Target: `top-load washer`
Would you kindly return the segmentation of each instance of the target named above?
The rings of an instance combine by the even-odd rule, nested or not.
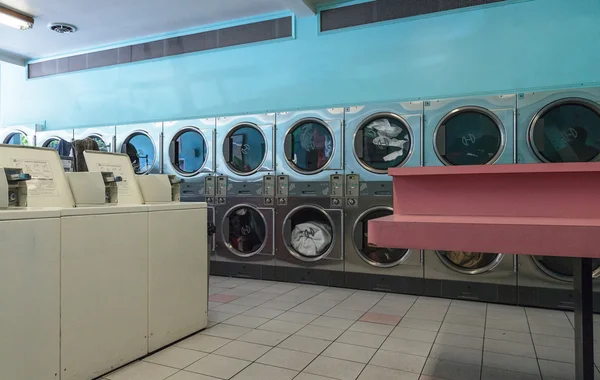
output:
[[[19,126],[15,126],[0,129],[0,143],[5,144],[15,145],[32,146],[36,146],[36,142],[35,137],[37,125],[23,125]]]
[[[266,114],[246,115],[217,118],[217,155],[216,218],[217,224],[215,273],[221,275],[275,280],[274,224],[275,214],[274,204],[275,180],[275,113]]]
[[[163,169],[164,173],[177,176],[181,181],[181,202],[207,202],[208,224],[215,226],[215,187],[216,151],[215,146],[216,128],[216,118],[205,118],[203,119],[193,119],[167,122],[163,123],[163,140],[166,147],[163,151]],[[208,237],[211,261],[215,261],[215,235]]]
[[[519,163],[528,163],[593,162],[600,161],[600,88],[582,88],[580,89],[523,93],[517,95],[518,122],[517,135],[517,157]],[[534,256],[519,256],[519,303],[531,306],[573,309],[573,259],[564,257]],[[600,278],[594,282],[595,311],[600,311]],[[594,279],[600,277],[600,260],[594,260]]]
[[[104,127],[82,128],[74,129],[74,140],[81,140],[86,138],[90,138],[94,140],[98,145],[99,150],[105,152],[115,152],[116,138],[116,126],[106,126]]]
[[[425,101],[424,112],[424,166],[510,164],[515,162],[516,95],[504,95]],[[516,256],[499,253],[432,251],[424,251],[425,294],[443,297],[506,303],[516,303],[517,293]]]
[[[345,113],[346,132],[345,153],[345,236],[344,240],[345,256],[345,282],[350,286],[362,289],[418,294],[422,293],[423,269],[420,250],[390,249],[369,246],[367,242],[368,234],[368,220],[392,214],[392,179],[387,173],[388,168],[421,166],[422,157],[422,142],[423,101],[393,103],[348,107]]]
[[[314,283],[325,285],[340,285],[344,284],[343,271],[344,264],[343,237],[344,218],[343,211],[343,201],[344,111],[343,107],[309,111],[283,112],[276,115],[277,132],[276,161],[277,168],[276,201],[276,269],[277,279],[283,281]]]
[[[149,123],[129,125],[121,125],[116,127],[116,152],[127,154],[130,158],[136,174],[157,174],[163,172],[163,123],[158,122],[154,123]]]

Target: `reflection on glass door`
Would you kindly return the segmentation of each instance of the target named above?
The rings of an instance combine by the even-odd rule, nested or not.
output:
[[[233,129],[227,136],[224,142],[224,152],[226,164],[235,173],[242,175],[250,175],[260,170],[265,161],[267,148],[265,136],[259,128],[253,125],[245,124]]]
[[[136,132],[127,137],[127,138],[123,144],[121,150],[122,153],[126,153],[129,157],[131,161],[136,174],[145,174],[149,172],[154,165],[155,161],[155,147],[150,137],[146,134],[142,132]]]
[[[490,271],[496,267],[501,261],[504,255],[496,253],[470,252],[456,251],[437,251],[436,253],[445,265],[457,272],[465,274],[479,274]]]
[[[12,133],[6,138],[4,142],[5,144],[14,145],[22,145],[26,146],[30,144],[29,143],[27,136],[23,133],[19,132],[15,132],[13,133]]]
[[[265,218],[258,210],[253,207],[244,205],[237,206],[228,211],[223,222],[228,224],[228,231],[227,236],[223,236],[230,251],[240,257],[249,257],[261,252],[266,243],[267,231],[267,224]]]
[[[173,166],[180,174],[188,176],[194,175],[202,170],[206,163],[208,152],[207,144],[205,138],[201,132],[194,128],[186,128],[177,133],[172,140],[169,152],[171,162]]]
[[[553,256],[532,256],[532,258],[537,267],[550,277],[566,282],[573,281],[574,263],[574,259],[570,258]],[[600,259],[593,259],[593,270],[592,275],[594,279],[600,276]]]
[[[324,170],[333,158],[334,150],[334,139],[331,129],[322,122],[316,119],[308,119],[300,122],[291,128],[286,137],[285,150],[285,155],[287,160],[290,165],[296,172],[304,174],[314,174]]]

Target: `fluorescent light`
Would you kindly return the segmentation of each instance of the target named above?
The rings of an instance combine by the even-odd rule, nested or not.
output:
[[[34,22],[32,17],[19,13],[10,9],[6,8],[0,6],[0,23],[8,26],[22,30],[32,29]]]

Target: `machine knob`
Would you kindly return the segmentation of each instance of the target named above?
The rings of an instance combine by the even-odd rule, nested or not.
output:
[[[348,204],[352,206],[355,205],[356,202],[355,199],[349,199],[348,202]]]
[[[216,227],[214,223],[209,221],[207,224],[207,230],[208,236],[211,236],[215,234],[216,232]]]
[[[340,203],[339,199],[335,198],[332,200],[332,203],[335,205],[339,205]]]

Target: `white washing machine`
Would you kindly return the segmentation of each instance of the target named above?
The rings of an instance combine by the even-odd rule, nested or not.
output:
[[[75,129],[74,132],[74,139],[77,140],[88,138],[90,138],[97,142],[99,147],[99,150],[105,152],[115,152],[115,146],[116,130],[115,126],[106,126],[104,127],[85,128]]]
[[[516,115],[516,94],[504,95],[424,101],[424,166],[511,164],[516,161],[515,139]],[[496,253],[431,251],[424,251],[424,291],[426,295],[504,303],[516,303],[517,291],[516,259],[514,255]]]
[[[36,129],[40,129],[42,127],[38,125],[20,125],[22,126],[17,126],[2,128],[0,128],[0,143],[5,144],[15,145],[32,146],[36,146],[36,142],[35,137]]]
[[[517,95],[518,122],[517,135],[517,157],[519,163],[592,162],[600,161],[600,87],[552,91],[546,91],[523,93]],[[564,309],[573,309],[573,259],[564,257],[536,256],[519,256],[519,303],[525,305]],[[594,260],[594,307],[596,312],[600,311],[600,260]]]
[[[156,123],[149,123],[129,125],[121,125],[116,127],[116,152],[127,154],[134,166],[135,174],[154,174],[163,173],[163,123],[158,122]]]
[[[60,209],[41,208],[37,209],[18,207],[26,203],[26,191],[9,188],[4,169],[0,168],[0,240],[2,247],[0,251],[0,298],[2,305],[0,316],[0,363],[4,377],[8,379],[29,379],[54,380],[60,375],[60,227]]]

